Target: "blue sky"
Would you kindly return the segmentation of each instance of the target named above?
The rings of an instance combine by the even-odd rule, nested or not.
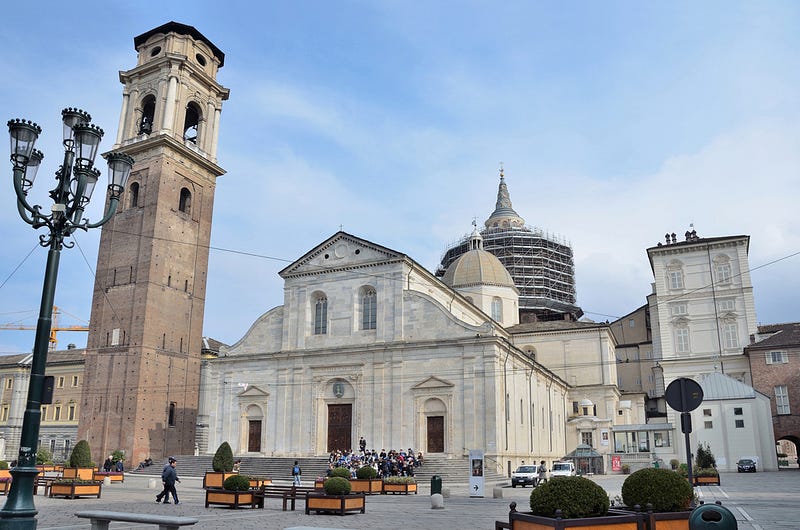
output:
[[[658,243],[667,231],[682,234],[692,222],[700,236],[751,235],[750,260],[759,322],[800,321],[799,293],[800,231],[796,204],[800,191],[800,6],[794,2],[606,2],[306,1],[254,2],[47,2],[7,5],[0,35],[0,102],[3,116],[31,118],[45,128],[38,145],[46,154],[33,197],[46,206],[47,185],[60,160],[60,109],[71,105],[86,109],[107,133],[102,147],[109,150],[116,134],[122,91],[117,72],[136,65],[133,37],[171,20],[194,26],[227,54],[218,80],[232,92],[223,108],[218,157],[227,174],[218,180],[211,245],[265,257],[211,250],[204,333],[231,344],[240,338],[261,313],[283,302],[282,283],[276,272],[340,229],[405,253],[433,271],[447,245],[470,230],[471,219],[485,220],[494,208],[500,160],[503,164],[514,207],[527,223],[569,240],[575,251],[578,304],[596,321],[623,315],[644,303],[652,280],[645,249]],[[8,165],[8,183],[0,188],[3,247],[0,259],[0,323],[36,324],[46,252],[16,212]],[[78,247],[63,251],[56,302],[66,313],[62,324],[84,324],[89,318],[99,230],[77,236]],[[0,354],[30,351],[33,332],[0,330]],[[85,333],[60,333],[58,343],[85,345]],[[92,219],[101,216],[95,199]]]

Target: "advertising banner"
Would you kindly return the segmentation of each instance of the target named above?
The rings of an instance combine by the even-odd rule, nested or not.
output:
[[[484,450],[469,450],[470,472],[469,482],[470,492],[470,497],[484,497]]]

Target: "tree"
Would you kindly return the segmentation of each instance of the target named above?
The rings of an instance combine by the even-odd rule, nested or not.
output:
[[[706,441],[705,445],[701,443],[698,446],[695,459],[696,461],[696,466],[699,468],[716,468],[716,461],[714,456],[710,448],[710,446]]]
[[[217,450],[213,458],[212,463],[213,470],[216,472],[231,472],[234,464],[233,452],[228,442],[223,442]]]
[[[86,440],[80,440],[73,449],[69,461],[69,467],[92,467],[92,463],[90,446]]]

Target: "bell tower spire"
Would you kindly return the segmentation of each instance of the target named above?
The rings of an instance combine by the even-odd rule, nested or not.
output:
[[[82,393],[78,437],[89,441],[93,454],[105,455],[121,448],[130,462],[194,452],[198,403],[202,333],[212,214],[216,180],[225,171],[217,165],[217,147],[222,105],[230,93],[215,79],[226,58],[220,49],[193,27],[171,21],[133,39],[138,56],[136,67],[118,74],[124,90],[115,150],[129,154],[136,160],[117,214],[104,226],[101,235],[86,357],[85,380]]]

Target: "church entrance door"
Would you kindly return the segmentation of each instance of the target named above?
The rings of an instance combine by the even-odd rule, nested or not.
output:
[[[249,420],[248,447],[248,452],[261,452],[262,420]]]
[[[440,453],[444,452],[444,416],[427,416],[427,453]]]
[[[352,441],[351,437],[352,431],[352,404],[330,404],[328,407],[328,452],[339,450],[345,451],[352,449]]]

